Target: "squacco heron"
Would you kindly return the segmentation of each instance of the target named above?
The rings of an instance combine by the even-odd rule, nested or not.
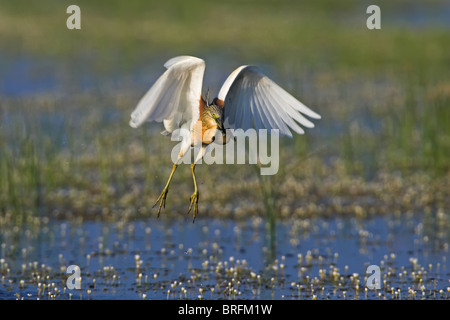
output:
[[[205,68],[205,63],[202,59],[190,56],[178,56],[167,61],[164,65],[167,69],[142,98],[131,115],[130,126],[136,128],[146,121],[163,122],[165,130],[162,134],[170,136],[177,129],[184,129],[188,136],[184,137],[178,157],[174,164],[166,185],[155,203],[154,208],[159,202],[158,216],[165,205],[170,183],[182,157],[191,147],[202,146],[200,151],[191,165],[191,169],[195,192],[191,195],[188,215],[193,208],[193,223],[198,213],[199,192],[194,171],[196,164],[204,155],[210,143],[227,143],[227,133],[225,127],[232,129],[278,129],[280,135],[292,137],[291,130],[301,135],[305,132],[300,125],[311,129],[315,125],[303,115],[316,119],[321,119],[320,115],[310,109],[287,92],[266,76],[258,67],[246,65],[240,67],[233,71],[223,84],[216,98],[211,102],[202,98],[202,85]]]

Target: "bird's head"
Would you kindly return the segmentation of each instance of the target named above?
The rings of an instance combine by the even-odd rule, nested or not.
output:
[[[225,134],[225,130],[223,124],[224,119],[223,115],[223,111],[222,108],[212,103],[207,106],[207,112],[209,116],[213,121],[216,126],[217,124],[217,129],[221,131],[224,135]]]
[[[205,121],[206,127],[210,129],[216,129],[212,131],[209,131],[214,137],[211,138],[211,140],[219,144],[224,144],[229,141],[230,135],[228,135],[223,123],[224,121],[224,117],[223,108],[217,105],[214,102],[205,106],[202,117],[202,122]]]

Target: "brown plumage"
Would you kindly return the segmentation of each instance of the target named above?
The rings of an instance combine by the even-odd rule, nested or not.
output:
[[[203,144],[207,145],[215,141],[217,136],[219,136],[224,144],[226,140],[226,132],[223,126],[223,108],[213,103],[209,104],[201,97],[199,103],[199,111],[200,115],[198,121],[193,125],[192,136],[192,146],[197,145]],[[221,131],[222,135],[217,135],[217,131]]]

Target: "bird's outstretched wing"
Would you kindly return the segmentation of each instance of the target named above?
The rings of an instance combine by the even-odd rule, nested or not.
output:
[[[241,128],[247,131],[249,128],[262,129],[278,129],[280,134],[292,137],[291,130],[303,135],[304,131],[300,125],[310,128],[314,127],[313,123],[303,116],[305,115],[314,119],[321,119],[320,115],[311,110],[279,86],[265,75],[258,67],[252,66],[241,66],[234,71],[226,80],[220,90],[217,99],[224,104],[225,126],[235,129]]]
[[[168,60],[164,65],[167,69],[142,98],[131,115],[130,126],[136,128],[146,121],[155,121],[159,122],[164,121],[165,129],[169,134],[186,123],[191,123],[192,119],[197,120],[199,117],[199,108],[205,64],[204,60],[195,57],[187,56],[180,56]]]

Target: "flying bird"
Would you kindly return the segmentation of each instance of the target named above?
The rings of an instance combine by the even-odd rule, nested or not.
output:
[[[280,135],[292,137],[292,131],[299,134],[305,133],[302,127],[313,128],[314,124],[304,116],[319,120],[321,116],[307,107],[265,75],[261,69],[255,66],[245,65],[239,67],[231,73],[222,86],[218,94],[212,101],[202,96],[202,86],[205,67],[205,61],[199,58],[190,56],[178,56],[167,61],[164,65],[166,70],[140,100],[131,116],[130,126],[136,128],[147,121],[163,122],[164,128],[162,135],[183,134],[180,151],[164,188],[153,207],[159,204],[158,216],[165,205],[170,183],[180,160],[191,147],[202,146],[191,166],[191,170],[194,184],[194,192],[191,196],[188,214],[193,210],[193,223],[198,212],[199,193],[194,170],[196,164],[204,155],[209,144],[213,142],[225,144],[228,140],[226,129],[278,129]]]

